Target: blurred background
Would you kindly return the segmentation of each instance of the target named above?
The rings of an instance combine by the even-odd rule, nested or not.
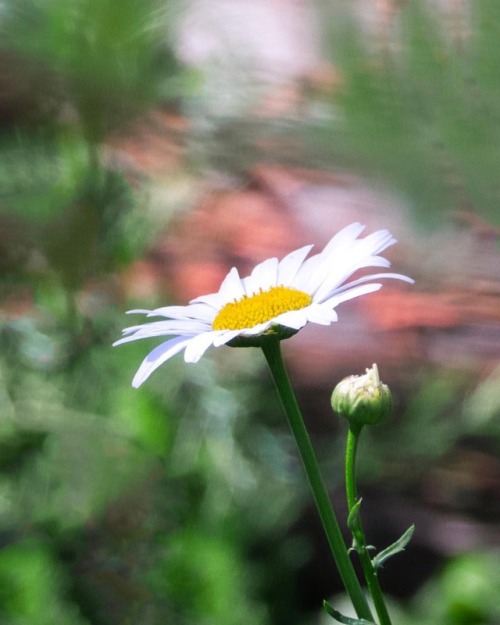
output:
[[[329,410],[330,391],[343,376],[362,372],[375,361],[393,392],[396,410],[388,422],[365,433],[359,454],[360,489],[368,541],[382,550],[415,521],[417,533],[406,551],[386,564],[380,575],[398,625],[497,625],[500,621],[500,270],[498,241],[500,234],[500,3],[496,0],[210,0],[3,0],[0,5],[0,621],[4,625],[323,625],[332,620],[320,611],[323,598],[342,608],[344,599],[287,427],[259,350],[214,349],[194,366],[173,358],[137,391],[130,387],[132,375],[155,341],[110,347],[128,321],[125,310],[179,303],[215,290],[233,264],[244,274],[257,262],[311,242],[320,247],[340,228],[356,220],[367,224],[367,231],[389,227],[399,241],[388,253],[396,271],[415,277],[416,285],[388,284],[380,292],[340,306],[340,322],[329,328],[309,327],[284,345],[285,356],[333,499],[343,517],[342,462],[345,428]]]

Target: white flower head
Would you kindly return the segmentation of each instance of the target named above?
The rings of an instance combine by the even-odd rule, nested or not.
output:
[[[218,347],[227,344],[258,345],[263,335],[276,334],[282,338],[290,336],[309,323],[328,325],[338,320],[335,308],[342,302],[379,290],[382,285],[375,281],[381,278],[391,278],[413,283],[412,279],[406,276],[387,272],[368,275],[346,282],[356,271],[368,267],[390,267],[389,261],[378,254],[396,242],[388,230],[380,230],[362,239],[358,238],[365,226],[355,222],[336,234],[320,253],[307,257],[313,246],[309,245],[291,252],[282,259],[270,258],[257,265],[248,277],[241,278],[236,268],[231,269],[223,281],[218,292],[196,298],[186,306],[169,306],[151,310],[133,310],[128,313],[141,313],[151,317],[163,317],[163,320],[132,326],[123,330],[124,337],[114,343],[116,345],[145,338],[165,336],[171,337],[151,351],[142,363],[133,379],[132,385],[138,388],[161,364],[183,350],[185,362],[196,363],[210,346]]]

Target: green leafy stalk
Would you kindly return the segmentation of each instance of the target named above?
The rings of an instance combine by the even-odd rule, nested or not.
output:
[[[373,618],[364,594],[349,557],[341,532],[319,469],[318,464],[311,442],[287,373],[282,359],[279,339],[270,335],[261,345],[272,375],[292,432],[295,438],[324,529],[338,570],[343,583],[359,618],[373,623]]]
[[[355,463],[359,437],[363,425],[353,424],[351,423],[347,439],[345,467],[345,475],[347,499],[349,512],[349,526],[353,535],[353,547],[357,551],[366,581],[381,625],[391,625],[390,617],[386,607],[382,591],[378,579],[376,569],[368,553],[368,548],[360,517],[360,501],[357,496]]]

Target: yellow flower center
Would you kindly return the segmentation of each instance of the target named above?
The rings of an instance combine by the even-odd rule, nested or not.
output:
[[[241,300],[226,304],[219,312],[215,318],[212,326],[214,330],[235,330],[253,327],[258,324],[268,321],[285,312],[301,309],[311,304],[312,300],[310,295],[296,289],[282,286],[276,286],[267,291],[263,291],[251,296],[244,296]]]

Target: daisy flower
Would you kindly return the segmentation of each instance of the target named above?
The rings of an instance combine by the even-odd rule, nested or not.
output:
[[[355,272],[366,267],[390,267],[389,261],[378,254],[396,242],[389,231],[381,230],[358,239],[365,227],[358,223],[353,223],[336,234],[320,253],[307,257],[313,246],[309,245],[293,251],[280,260],[273,258],[267,259],[256,266],[248,277],[240,278],[237,268],[232,268],[223,281],[218,292],[198,297],[185,306],[169,306],[151,310],[136,310],[128,311],[164,319],[128,327],[123,330],[124,335],[115,345],[146,338],[167,336],[171,337],[151,351],[140,366],[131,383],[136,389],[162,364],[178,353],[184,351],[184,361],[191,363],[197,362],[209,347],[227,345],[236,346],[260,345],[263,337],[271,334],[286,339],[309,323],[328,325],[338,320],[335,308],[343,302],[378,290],[383,285],[375,281],[381,278],[392,278],[414,283],[409,277],[388,272],[372,274],[348,281]]]

